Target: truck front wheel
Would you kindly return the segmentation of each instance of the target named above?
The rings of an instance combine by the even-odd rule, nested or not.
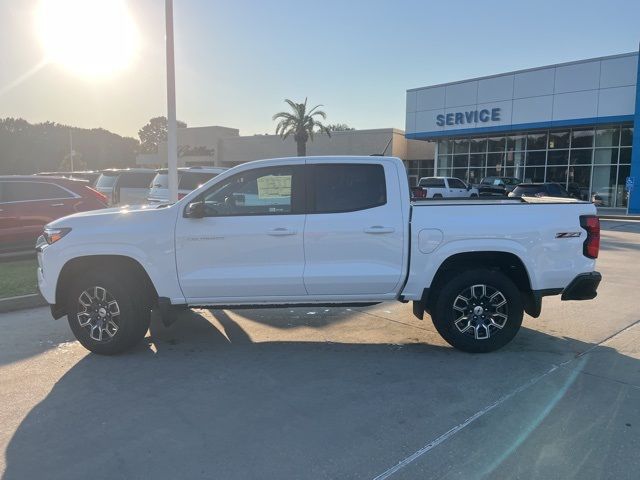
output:
[[[520,329],[523,317],[523,306],[519,290],[509,278],[500,272],[486,269],[476,269],[467,272],[463,272],[449,278],[438,294],[432,313],[432,320],[438,332],[452,346],[465,352],[482,353],[497,350],[511,341]]]
[[[145,337],[150,321],[150,309],[139,286],[126,273],[122,275],[114,271],[105,271],[98,273],[87,271],[75,278],[68,289],[67,302],[68,322],[75,336],[84,347],[97,354],[111,355],[122,352],[132,347]]]

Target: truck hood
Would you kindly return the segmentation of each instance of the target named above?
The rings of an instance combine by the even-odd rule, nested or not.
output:
[[[157,218],[158,214],[161,216],[165,215],[169,209],[166,205],[125,205],[125,206],[95,210],[76,213],[56,220],[48,224],[48,227],[70,227],[83,224],[90,225],[96,223],[108,224],[109,223],[118,223],[121,221],[131,222],[134,217],[137,221],[150,216]]]

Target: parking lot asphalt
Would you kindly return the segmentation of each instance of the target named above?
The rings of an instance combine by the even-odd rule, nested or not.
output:
[[[640,466],[640,366],[640,222],[603,222],[603,243],[598,266],[604,277],[597,300],[589,302],[560,302],[559,298],[545,298],[541,319],[526,318],[520,333],[508,347],[490,354],[474,355],[453,350],[439,337],[428,318],[421,322],[412,316],[410,304],[387,303],[365,309],[307,308],[268,310],[194,310],[183,313],[179,321],[167,330],[154,321],[149,336],[134,352],[114,357],[93,356],[74,341],[65,320],[53,321],[45,307],[0,315],[0,471],[5,479],[48,478],[132,478],[309,479],[524,478],[637,479]]]

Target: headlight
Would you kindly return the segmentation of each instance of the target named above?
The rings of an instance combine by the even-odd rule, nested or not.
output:
[[[43,234],[44,239],[46,243],[50,245],[58,241],[68,234],[72,230],[69,228],[45,228]]]

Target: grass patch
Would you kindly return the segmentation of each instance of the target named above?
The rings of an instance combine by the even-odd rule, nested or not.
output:
[[[0,262],[0,298],[4,298],[35,293],[38,291],[37,284],[37,259],[27,259],[21,260],[5,262]]]

